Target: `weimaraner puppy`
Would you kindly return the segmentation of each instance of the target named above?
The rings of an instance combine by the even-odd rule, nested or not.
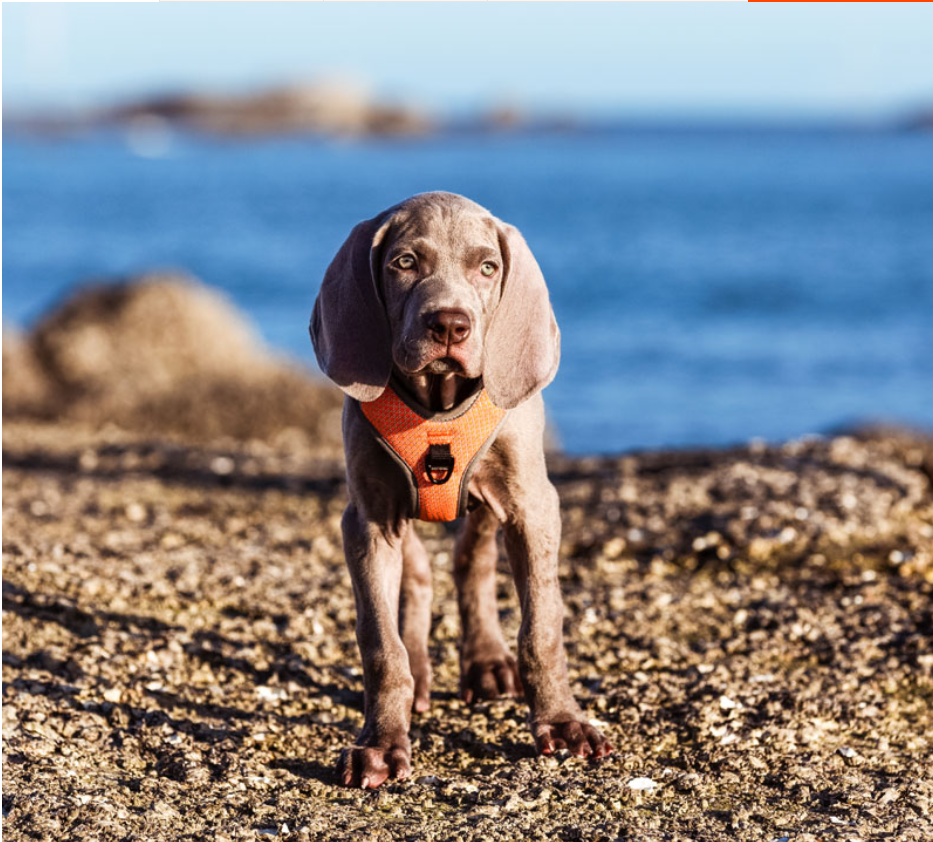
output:
[[[365,723],[355,743],[341,754],[337,772],[344,785],[374,789],[390,778],[405,779],[411,774],[410,712],[428,710],[431,675],[428,647],[432,593],[430,561],[414,529],[411,483],[374,432],[361,407],[380,398],[389,385],[411,405],[439,414],[452,409],[483,388],[495,407],[508,411],[468,479],[470,509],[455,549],[454,570],[462,626],[460,695],[466,701],[524,694],[530,708],[530,723],[537,750],[545,755],[566,747],[573,755],[599,759],[613,751],[608,741],[586,718],[570,691],[562,635],[563,605],[557,576],[561,526],[558,495],[547,477],[543,448],[544,408],[540,391],[553,379],[559,363],[559,335],[542,273],[520,232],[468,199],[447,192],[419,194],[356,226],[327,269],[312,316],[310,334],[321,369],[346,393],[343,421],[349,500],[342,523],[345,554],[353,583],[357,609],[357,637],[364,673]],[[517,663],[503,637],[496,605],[497,531],[501,528],[522,611]]]

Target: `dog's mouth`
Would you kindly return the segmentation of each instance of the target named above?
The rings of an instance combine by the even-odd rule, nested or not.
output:
[[[463,374],[463,366],[459,361],[451,357],[444,357],[433,360],[416,374],[436,375]]]
[[[434,412],[445,411],[452,409],[476,391],[478,378],[468,378],[465,374],[462,366],[457,360],[447,357],[434,360],[416,372],[400,372],[406,389],[415,400],[426,408]]]

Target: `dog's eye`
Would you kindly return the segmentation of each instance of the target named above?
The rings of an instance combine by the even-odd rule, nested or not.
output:
[[[410,255],[403,255],[397,259],[396,263],[398,267],[404,270],[409,270],[415,267],[415,259]]]
[[[497,269],[497,265],[489,261],[486,261],[481,265],[480,270],[482,274],[486,277],[490,277],[494,275]]]

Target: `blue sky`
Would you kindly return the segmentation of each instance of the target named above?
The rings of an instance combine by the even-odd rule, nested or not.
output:
[[[361,82],[377,92],[452,113],[495,104],[514,104],[541,111],[648,116],[886,116],[933,102],[933,65],[929,44],[933,15],[932,4],[672,4],[664,3],[578,4],[419,3],[151,4],[23,4],[3,4],[3,93],[5,109],[107,102],[141,93],[197,88],[233,90],[302,79],[335,78]]]

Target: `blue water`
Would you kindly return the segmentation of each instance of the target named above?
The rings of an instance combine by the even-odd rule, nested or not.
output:
[[[313,365],[306,326],[320,277],[352,224],[415,192],[439,188],[467,194],[523,230],[545,273],[563,335],[563,360],[558,378],[545,395],[564,447],[577,452],[783,439],[863,418],[892,419],[933,427],[933,137],[845,132],[641,132],[594,136],[469,138],[382,142],[271,141],[248,143],[177,137],[166,158],[139,158],[118,135],[42,143],[3,140],[3,319],[27,326],[77,280],[169,266],[184,267],[224,291],[257,322],[268,342]]]

